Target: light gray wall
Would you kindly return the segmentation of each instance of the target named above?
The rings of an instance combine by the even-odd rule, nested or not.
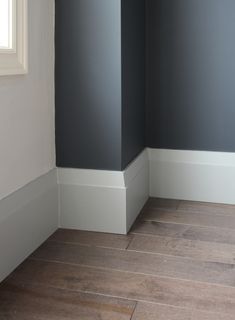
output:
[[[235,30],[235,0],[147,0],[147,16],[148,20],[147,29],[147,86],[148,90],[147,99],[147,146],[155,148],[190,149],[202,150],[235,151],[235,42],[234,38]]]
[[[0,268],[0,282],[6,277],[36,249],[58,228],[58,190],[56,169],[53,169],[48,173],[38,178],[0,201],[0,255],[1,259]]]
[[[15,76],[0,76],[0,199],[5,197],[34,179],[42,175],[55,167],[55,142],[54,107],[54,0],[28,0],[29,34],[29,72],[27,75]]]

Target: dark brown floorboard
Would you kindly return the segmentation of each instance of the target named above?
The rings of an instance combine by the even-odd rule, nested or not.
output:
[[[203,213],[207,213],[229,215],[235,215],[235,206],[231,205],[217,204],[201,202],[187,201],[180,201],[178,207],[179,210],[185,210],[190,212]]]
[[[135,302],[126,300],[100,296],[55,288],[51,288],[46,286],[38,286],[30,284],[15,284],[5,283],[0,290],[0,319],[3,320],[35,320],[47,319],[54,320],[73,320],[81,319],[86,320],[91,319],[98,320],[103,319],[108,320],[112,319],[119,320],[130,320],[135,306]]]
[[[222,263],[217,263],[193,260],[191,259],[183,259],[179,257],[163,255],[150,254],[143,252],[128,251],[94,247],[90,247],[68,244],[47,242],[36,251],[31,257],[35,259],[54,262],[68,263],[76,265],[80,265],[124,271],[134,273],[142,273],[148,275],[155,275],[164,276],[188,280],[194,280],[227,285],[235,286],[235,265]],[[143,243],[143,247],[147,246],[148,243],[151,243],[151,239],[148,238],[138,242],[139,246]],[[137,242],[134,242],[132,247],[138,247]]]
[[[120,235],[104,233],[90,232],[73,230],[59,229],[49,238],[49,240],[54,241],[62,242],[75,243],[81,244],[89,246],[95,246],[111,248],[122,249],[126,249],[130,242],[132,238],[131,234],[126,236],[124,235]]]
[[[163,305],[146,303],[142,303],[142,302],[137,304],[132,320],[145,320],[143,319],[152,320],[208,320],[234,320],[234,315],[214,313],[202,312],[197,310],[193,310],[181,308],[172,307],[167,305]]]
[[[154,302],[179,307],[186,307],[190,309],[197,309],[202,311],[224,313],[235,314],[235,287],[213,285],[211,284],[193,281],[186,281],[172,278],[168,278],[106,269],[51,262],[32,260],[28,260],[14,273],[8,281],[11,285],[20,284],[40,284],[44,286],[89,293],[99,294],[138,301]]]
[[[208,213],[200,213],[195,212],[178,210],[174,210],[156,209],[148,208],[150,209],[145,209],[144,215],[141,217],[146,221],[154,221],[159,222],[174,223],[198,226],[202,226],[222,228],[235,229],[235,215],[228,215]]]
[[[196,226],[180,224],[170,223],[151,221],[140,221],[140,220],[136,222],[131,231],[132,234],[157,235],[156,236],[170,237],[182,239],[201,241],[216,243],[220,243],[231,244],[235,245],[235,233],[233,229],[219,228],[212,227]]]
[[[204,262],[216,262],[223,263],[234,264],[235,260],[235,245],[226,244],[222,243],[217,243],[193,240],[182,239],[170,237],[166,237],[156,236],[135,235],[133,239],[128,248],[128,250],[132,250],[139,251],[147,253],[152,253],[182,257],[190,258],[196,260],[200,260]],[[213,264],[209,265],[212,266]]]

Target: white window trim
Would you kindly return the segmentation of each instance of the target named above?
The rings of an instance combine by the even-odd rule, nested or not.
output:
[[[0,49],[0,75],[9,75],[26,74],[28,71],[28,15],[27,0],[12,0],[13,12],[13,30],[12,49]]]

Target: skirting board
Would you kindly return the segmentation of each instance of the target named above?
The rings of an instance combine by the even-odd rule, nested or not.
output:
[[[0,201],[0,282],[6,277],[54,232],[58,227],[58,192],[56,174],[56,170],[54,169],[47,174],[40,177],[14,193]]]
[[[200,151],[183,151],[175,150],[153,149],[148,149],[149,162],[150,168],[150,196],[155,197],[176,199],[200,201],[230,204],[235,204],[235,153],[214,152]]]
[[[124,172],[77,169],[70,169],[58,168],[58,174],[59,196],[60,201],[59,206],[59,215],[60,227],[66,228],[123,234],[127,233],[147,200],[149,195],[149,190],[148,179],[149,175],[148,170],[148,162],[147,151],[145,150],[130,164]]]

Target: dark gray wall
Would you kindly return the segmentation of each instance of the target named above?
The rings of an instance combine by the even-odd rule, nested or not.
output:
[[[64,167],[115,170],[122,170],[143,150],[145,143],[145,0],[56,0],[56,118],[56,142],[57,166]]]
[[[121,170],[121,165],[121,78],[121,8],[119,0],[56,0],[56,106],[56,142],[57,166],[79,168]]]
[[[122,3],[122,80],[122,167],[123,169],[145,148],[145,0],[123,0]]]
[[[147,0],[147,14],[148,20],[147,31],[147,143],[149,147],[181,149],[213,150],[226,151],[235,151],[235,0]]]

